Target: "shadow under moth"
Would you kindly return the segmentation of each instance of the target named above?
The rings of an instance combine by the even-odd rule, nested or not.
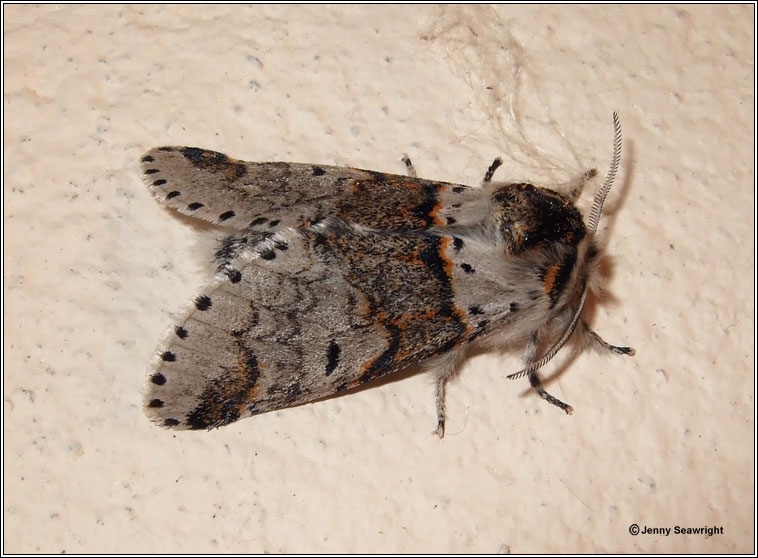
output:
[[[141,159],[143,177],[154,197],[177,212],[216,224],[229,233],[215,251],[216,275],[207,283],[165,343],[149,377],[145,404],[148,416],[157,424],[176,429],[210,429],[259,413],[290,407],[336,394],[420,362],[434,372],[436,381],[437,436],[445,435],[445,383],[458,370],[469,348],[522,349],[525,368],[509,377],[527,376],[536,393],[570,414],[573,408],[546,392],[537,373],[576,332],[599,351],[632,355],[634,349],[607,344],[581,318],[588,290],[597,286],[599,248],[595,238],[603,204],[617,171],[621,149],[620,125],[614,112],[614,151],[611,166],[586,223],[574,203],[594,169],[554,190],[526,183],[492,182],[493,174],[503,162],[498,158],[487,170],[481,188],[420,179],[406,156],[407,176],[332,166],[278,162],[260,163],[239,161],[217,152],[191,147],[161,147],[150,150]]]

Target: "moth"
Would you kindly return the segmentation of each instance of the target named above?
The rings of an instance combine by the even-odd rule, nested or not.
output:
[[[445,435],[445,386],[472,347],[521,349],[526,367],[509,378],[528,377],[534,391],[569,414],[573,408],[546,392],[537,371],[557,353],[575,331],[601,352],[632,355],[634,349],[610,345],[591,330],[581,317],[588,291],[597,286],[599,247],[595,239],[602,207],[617,172],[621,151],[620,124],[614,112],[614,152],[611,166],[586,223],[574,203],[586,182],[597,174],[591,171],[555,190],[527,183],[492,182],[493,175],[502,162],[498,157],[486,171],[481,189],[417,178],[413,165],[405,156],[408,176],[332,166],[278,162],[244,162],[213,151],[190,147],[158,147],[141,157],[142,173],[150,190],[161,203],[181,213],[216,224],[228,233],[215,252],[216,275],[205,285],[160,351],[147,382],[146,413],[156,424],[176,429],[212,429],[248,416],[322,399],[419,363],[434,371],[438,437]]]

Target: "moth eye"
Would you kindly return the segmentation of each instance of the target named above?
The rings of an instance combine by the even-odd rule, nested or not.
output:
[[[587,254],[586,257],[588,261],[594,260],[599,254],[599,249],[593,241],[589,246],[587,250]]]

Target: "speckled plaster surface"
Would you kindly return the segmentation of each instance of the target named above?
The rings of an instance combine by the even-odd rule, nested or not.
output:
[[[364,7],[50,6],[4,5],[4,160],[3,551],[20,552],[754,552],[754,127],[754,6],[630,6]],[[149,424],[141,409],[143,383],[158,342],[205,279],[194,243],[206,233],[160,208],[141,183],[136,163],[146,148],[167,144],[201,145],[247,159],[316,162],[403,172],[400,156],[408,152],[423,177],[475,184],[495,155],[507,156],[499,178],[563,179],[582,168],[609,164],[612,110],[621,113],[626,144],[624,168],[601,226],[608,236],[610,298],[591,305],[589,319],[607,339],[637,347],[635,359],[583,355],[546,370],[547,377],[567,363],[549,388],[577,409],[570,417],[540,401],[521,383],[504,380],[519,365],[516,356],[476,355],[448,391],[448,434],[442,442],[434,437],[433,387],[423,374],[340,398],[248,419],[214,432],[172,433]],[[674,534],[675,526],[724,528],[712,536]],[[629,534],[630,525],[673,530],[667,535]]]

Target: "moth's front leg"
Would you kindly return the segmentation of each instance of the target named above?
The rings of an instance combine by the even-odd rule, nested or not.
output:
[[[548,402],[562,409],[568,414],[573,414],[573,408],[569,405],[558,399],[547,392],[544,388],[539,377],[536,372],[529,373],[530,384],[540,396]]]
[[[611,345],[600,337],[597,333],[592,330],[584,320],[582,320],[582,333],[584,334],[584,338],[593,349],[600,353],[608,353],[621,354],[630,356],[634,356],[636,352],[632,347],[620,346]]]
[[[551,395],[545,390],[539,377],[536,372],[529,372],[528,377],[531,385],[541,398],[565,411],[568,415],[573,413],[573,408],[569,405]],[[540,346],[538,334],[535,332],[527,348],[524,358],[527,367],[537,360],[536,355],[539,346]]]

